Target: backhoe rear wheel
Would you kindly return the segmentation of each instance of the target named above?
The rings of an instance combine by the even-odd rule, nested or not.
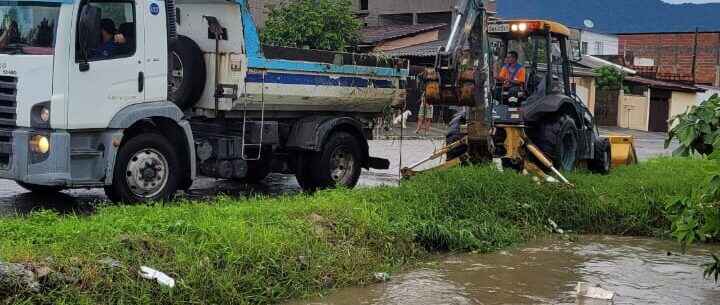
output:
[[[568,172],[574,170],[577,162],[578,144],[578,132],[577,127],[573,118],[566,114],[562,114],[548,119],[541,123],[535,136],[532,140],[553,162],[555,166],[558,170]]]
[[[595,151],[595,159],[589,160],[588,164],[588,168],[591,172],[604,175],[609,174],[611,167],[612,156],[611,151],[611,145],[608,139],[603,139],[596,144]]]

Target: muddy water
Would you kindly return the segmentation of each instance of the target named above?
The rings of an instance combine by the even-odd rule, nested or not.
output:
[[[443,304],[454,305],[477,304],[577,304],[575,289],[578,282],[586,282],[616,292],[615,304],[704,305],[720,305],[720,287],[713,282],[702,279],[701,264],[707,262],[709,251],[720,252],[720,247],[699,247],[685,255],[673,253],[677,248],[675,243],[648,239],[607,237],[592,237],[583,237],[577,242],[559,241],[548,241],[536,242],[517,249],[488,255],[467,254],[444,257],[422,265],[416,270],[394,276],[390,282],[363,288],[341,289],[326,297],[294,302],[289,305],[428,305]]]

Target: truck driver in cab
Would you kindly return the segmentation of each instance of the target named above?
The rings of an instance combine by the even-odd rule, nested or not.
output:
[[[121,46],[127,42],[123,34],[118,33],[116,26],[113,20],[108,18],[101,19],[101,29],[102,41],[101,45],[97,48],[93,50],[92,55],[92,59],[108,59],[116,56]]]

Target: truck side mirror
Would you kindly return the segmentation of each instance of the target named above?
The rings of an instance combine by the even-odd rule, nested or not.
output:
[[[91,54],[91,51],[99,46],[101,41],[101,13],[99,8],[87,4],[82,7],[78,23],[76,59],[80,66],[80,71],[85,71],[89,70],[89,65],[88,60]]]

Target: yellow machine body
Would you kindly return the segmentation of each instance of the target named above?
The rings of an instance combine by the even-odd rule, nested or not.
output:
[[[633,137],[626,135],[611,135],[607,137],[611,146],[611,164],[613,168],[619,167],[621,166],[637,164],[638,160]]]

